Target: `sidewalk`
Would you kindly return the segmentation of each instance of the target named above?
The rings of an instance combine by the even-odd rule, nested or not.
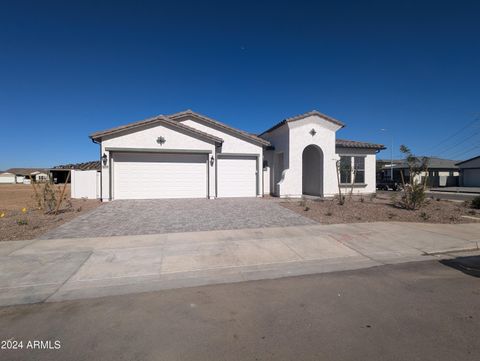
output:
[[[381,222],[371,223],[332,225],[315,225],[275,228],[161,234],[157,235],[22,241],[0,243],[0,305],[57,301],[221,283],[225,283],[366,268],[381,265],[440,258],[435,253],[463,250],[478,250],[480,241],[480,223],[455,225],[412,223]]]

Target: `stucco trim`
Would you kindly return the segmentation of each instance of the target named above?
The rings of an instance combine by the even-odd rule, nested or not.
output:
[[[173,154],[177,153],[184,154],[211,154],[213,150],[199,150],[193,149],[195,150],[185,149],[163,149],[141,148],[131,148],[111,147],[106,147],[104,150],[112,152],[125,152],[148,153],[166,153]]]

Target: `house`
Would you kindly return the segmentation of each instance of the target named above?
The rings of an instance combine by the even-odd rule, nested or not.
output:
[[[10,173],[15,174],[16,178],[16,183],[28,183],[32,180],[39,182],[43,182],[48,181],[49,177],[49,173],[47,169],[39,168],[11,168],[6,171]]]
[[[472,158],[455,164],[459,167],[460,173],[460,180],[459,185],[463,187],[480,187],[480,156]]]
[[[426,157],[428,160],[428,172],[427,185],[430,187],[436,187],[457,186],[459,177],[459,167],[456,165],[457,161],[435,157]],[[393,180],[399,183],[403,182],[402,181],[400,172],[402,172],[406,183],[409,181],[409,167],[405,159],[400,159],[398,160],[379,160],[380,168],[377,174],[377,179],[379,180],[392,179],[392,167],[393,169]],[[417,182],[424,182],[426,174],[424,171],[415,177]]]
[[[352,181],[355,193],[375,193],[375,161],[377,151],[384,149],[383,145],[337,139],[336,132],[344,127],[343,123],[316,111],[303,114],[282,121],[258,136],[230,126],[195,112],[188,110],[167,116],[162,115],[91,134],[92,141],[100,145],[101,169],[101,199],[105,201],[116,199],[182,198],[259,197],[268,194],[283,197],[299,197],[303,195],[332,196],[338,193],[338,180],[342,187],[351,187]],[[337,167],[339,163],[343,165],[341,174],[337,176]]]
[[[15,174],[7,172],[0,172],[0,184],[14,184],[16,183],[16,179]]]

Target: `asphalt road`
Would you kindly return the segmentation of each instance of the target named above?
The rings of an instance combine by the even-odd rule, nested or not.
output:
[[[24,350],[0,351],[0,360],[270,360],[477,360],[480,353],[480,255],[444,263],[435,261],[419,262],[327,274],[192,288],[96,299],[0,308],[0,339],[23,340]],[[28,340],[41,340],[60,341],[60,350],[25,350]]]

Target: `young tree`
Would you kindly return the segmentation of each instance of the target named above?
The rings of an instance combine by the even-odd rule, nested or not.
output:
[[[405,209],[414,210],[422,206],[425,201],[425,194],[428,176],[428,167],[429,159],[426,157],[416,157],[406,145],[400,145],[400,152],[405,155],[405,161],[406,161],[409,174],[408,181],[405,180],[405,176],[402,169],[400,172],[403,188],[403,194],[401,200],[401,204]],[[423,181],[419,180],[423,172],[425,175]]]

